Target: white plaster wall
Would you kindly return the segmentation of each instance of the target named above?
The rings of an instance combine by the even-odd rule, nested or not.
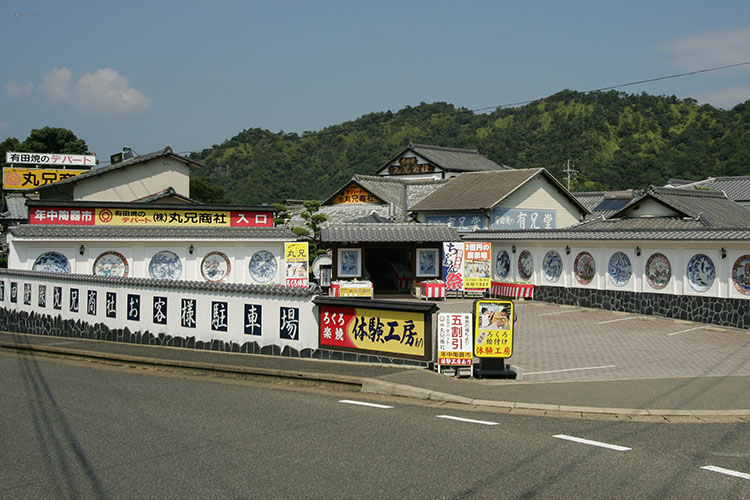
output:
[[[497,208],[519,209],[556,210],[556,218],[557,228],[564,228],[578,223],[580,216],[579,209],[560,192],[542,175],[538,175],[519,189],[507,197]]]
[[[173,187],[177,193],[190,197],[189,188],[190,168],[184,163],[168,157],[162,157],[144,163],[140,163],[110,172],[105,175],[97,176],[82,180],[74,184],[74,199],[78,201],[122,201],[127,202],[139,199],[159,192],[169,187]]]

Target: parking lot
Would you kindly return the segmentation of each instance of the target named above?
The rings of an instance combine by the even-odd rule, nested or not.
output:
[[[664,318],[519,300],[515,302],[517,318],[514,336],[514,353],[507,363],[520,368],[523,381],[532,382],[606,380],[649,378],[700,377],[750,375],[750,331]],[[471,312],[473,300],[465,299],[449,299],[438,303],[441,312]]]

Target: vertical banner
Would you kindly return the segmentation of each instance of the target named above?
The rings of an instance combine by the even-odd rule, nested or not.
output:
[[[448,242],[443,244],[442,279],[446,284],[446,292],[463,292],[464,288],[464,276],[463,272],[464,252],[464,242]]]
[[[286,286],[293,287],[309,287],[309,269],[308,271],[309,257],[308,242],[286,242],[285,247],[286,275]]]
[[[464,273],[465,271],[464,286],[467,289],[489,289],[491,286],[491,246],[489,242],[466,242],[464,245],[465,254]]]
[[[465,313],[439,313],[438,318],[437,335],[438,365],[463,366],[471,366],[473,362],[472,327],[472,321],[471,314]]]
[[[474,302],[474,354],[480,358],[508,358],[513,354],[514,306],[512,301],[506,300],[480,300]]]

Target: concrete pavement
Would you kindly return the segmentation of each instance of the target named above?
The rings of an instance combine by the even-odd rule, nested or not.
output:
[[[664,422],[750,422],[750,332],[672,320],[533,302],[519,301],[517,305],[514,356],[508,360],[521,374],[520,380],[454,378],[425,370],[395,365],[380,365],[228,353],[43,336],[0,333],[0,348],[52,353],[214,371],[260,377],[284,378],[340,385],[363,392],[408,397],[512,413],[584,418]],[[471,300],[450,299],[438,302],[441,312],[471,311]]]

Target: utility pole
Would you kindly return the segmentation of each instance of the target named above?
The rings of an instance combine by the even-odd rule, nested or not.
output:
[[[568,159],[566,164],[566,168],[562,171],[567,174],[567,189],[570,190],[571,185],[572,175],[570,174],[576,174],[580,172],[571,168],[570,165],[571,160],[569,159]]]

